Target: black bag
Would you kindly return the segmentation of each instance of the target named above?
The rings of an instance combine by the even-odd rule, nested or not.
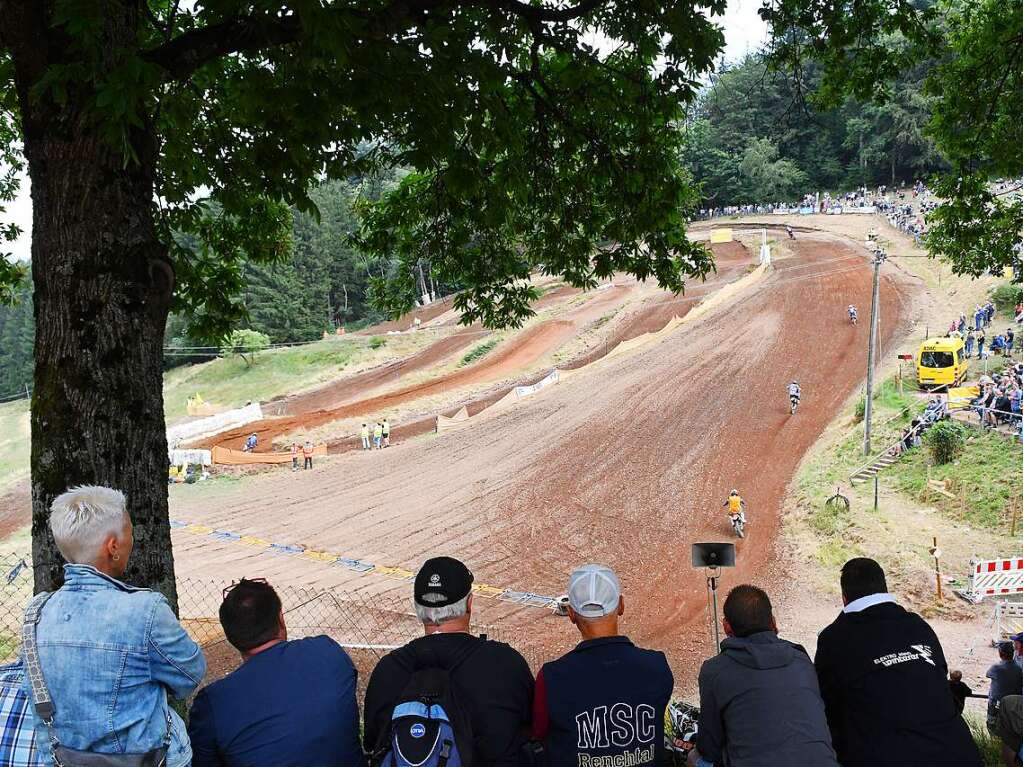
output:
[[[452,673],[487,640],[481,637],[452,662],[445,664],[428,648],[417,648],[412,674],[392,712],[390,725],[382,735],[371,761],[381,767],[472,767],[476,764],[474,736],[470,716],[459,700],[451,679]]]

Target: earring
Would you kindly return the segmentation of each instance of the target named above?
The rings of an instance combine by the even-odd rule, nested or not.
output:
[[[118,554],[114,554],[113,556],[112,554],[112,561],[119,561],[120,558]]]

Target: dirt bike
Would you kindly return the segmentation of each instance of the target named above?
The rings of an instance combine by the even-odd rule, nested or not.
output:
[[[850,314],[849,317],[850,317],[850,321],[853,326],[857,325],[858,320],[858,316],[855,314]]]
[[[798,407],[799,403],[799,397],[795,396],[790,396],[790,414],[794,415]]]
[[[738,538],[744,539],[745,517],[744,513],[741,511],[736,514],[730,514],[730,520],[733,531]]]

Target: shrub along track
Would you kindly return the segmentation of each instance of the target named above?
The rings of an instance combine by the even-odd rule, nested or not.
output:
[[[264,474],[232,488],[187,488],[172,497],[172,517],[413,570],[427,556],[446,553],[465,558],[481,582],[550,594],[562,593],[569,569],[584,561],[600,561],[617,568],[625,587],[627,611],[624,627],[637,641],[667,650],[680,683],[690,681],[708,647],[703,576],[688,567],[692,541],[731,539],[721,504],[731,486],[740,489],[750,505],[748,538],[738,544],[739,567],[725,575],[723,587],[747,580],[769,585],[789,576],[774,559],[781,500],[802,456],[864,379],[867,325],[849,326],[844,312],[848,303],[869,307],[871,272],[863,250],[845,239],[809,232],[789,245],[795,254],[730,305],[719,307],[654,347],[606,364],[473,428],[379,452],[354,454],[297,475]],[[226,579],[262,574],[275,581],[340,587],[363,596],[407,591],[408,584],[294,558],[269,556],[253,549],[175,531],[175,553],[180,574]],[[478,599],[479,621],[503,624],[532,657],[543,657],[571,646],[577,638],[565,621],[534,610]],[[904,329],[916,283],[890,268],[882,279],[882,343],[887,346]],[[798,376],[805,394],[798,414],[789,417],[784,385]]]

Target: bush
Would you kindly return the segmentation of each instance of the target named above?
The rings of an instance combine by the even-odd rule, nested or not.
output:
[[[472,349],[462,358],[459,364],[460,367],[465,366],[477,361],[486,355],[496,346],[500,339],[498,338],[493,338],[480,344]]]
[[[999,311],[1013,312],[1015,306],[1023,297],[1023,286],[1010,283],[1006,283],[997,287],[991,291],[990,296]]]
[[[369,347],[374,350],[375,350],[385,345],[387,342],[386,338],[379,336],[375,336],[370,339],[369,343]]]
[[[861,394],[856,404],[854,414],[854,423],[861,423],[865,417],[866,399],[865,394]]]
[[[955,421],[942,421],[931,427],[925,434],[925,441],[934,462],[939,465],[950,463],[962,452],[965,446],[967,426]]]

